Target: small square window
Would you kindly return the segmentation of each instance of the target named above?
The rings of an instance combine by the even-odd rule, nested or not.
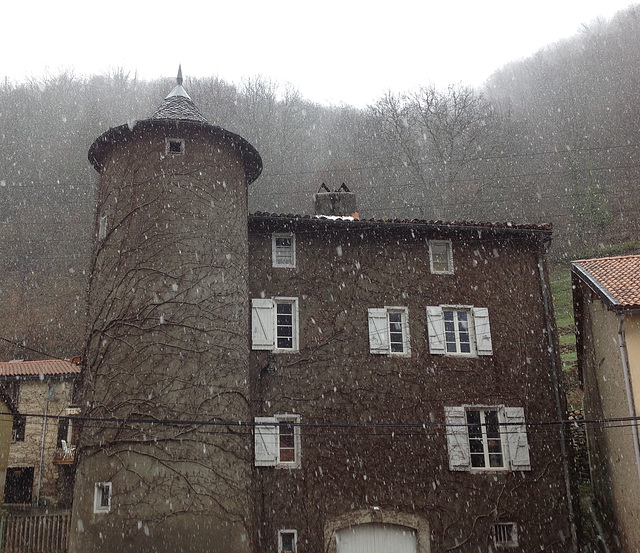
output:
[[[517,526],[515,523],[496,523],[493,527],[493,536],[494,542],[497,547],[514,547],[518,545]]]
[[[294,234],[272,234],[272,266],[282,268],[296,268],[295,236]]]
[[[112,488],[112,482],[101,482],[95,484],[94,501],[94,513],[106,513],[110,511]]]
[[[297,553],[297,531],[295,530],[285,529],[287,530],[280,530],[278,538],[278,549],[279,553]]]
[[[454,270],[453,268],[452,245],[450,240],[434,240],[429,242],[430,265],[431,273],[438,274],[453,274]]]
[[[185,143],[184,139],[170,138],[166,138],[166,153],[172,155],[183,154],[185,149]]]

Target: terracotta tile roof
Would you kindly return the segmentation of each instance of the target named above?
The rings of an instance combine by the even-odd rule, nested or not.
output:
[[[78,375],[81,371],[81,366],[68,360],[51,359],[51,360],[22,361],[0,362],[0,377],[7,376],[37,376],[42,375],[51,376]]]
[[[579,260],[573,262],[574,271],[596,292],[607,300],[612,307],[623,308],[640,308],[640,255],[630,255],[613,257]]]

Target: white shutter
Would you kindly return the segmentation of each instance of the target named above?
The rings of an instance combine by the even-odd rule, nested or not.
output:
[[[449,459],[449,468],[453,471],[467,471],[470,467],[470,457],[468,431],[465,408],[461,407],[445,407],[445,414],[446,430]]]
[[[278,461],[278,423],[276,417],[255,417],[254,435],[255,453],[255,466],[275,466]]]
[[[264,299],[256,298],[252,300],[252,349],[257,350],[261,350],[265,349],[269,350],[273,349],[275,345],[274,332],[275,325],[274,318],[274,302],[270,299]]]
[[[370,352],[374,354],[385,354],[389,353],[389,344],[388,321],[387,310],[383,308],[368,308]]]
[[[524,409],[520,407],[504,407],[505,423],[511,423],[504,426],[507,437],[508,450],[510,461],[510,465],[513,470],[531,470],[529,451],[524,413]]]
[[[473,308],[473,315],[475,328],[476,342],[476,350],[478,355],[493,355],[488,309],[486,308]]]
[[[427,323],[429,339],[429,350],[431,354],[446,354],[445,339],[444,320],[443,311],[440,306],[429,306],[426,308],[427,316]]]

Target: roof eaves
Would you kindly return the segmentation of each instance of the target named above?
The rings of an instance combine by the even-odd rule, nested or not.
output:
[[[467,221],[444,221],[440,220],[432,221],[414,219],[410,220],[388,219],[367,219],[331,218],[322,216],[310,215],[278,214],[257,212],[249,216],[250,222],[270,222],[276,224],[294,225],[299,224],[312,226],[360,228],[419,228],[454,231],[500,233],[534,235],[543,242],[551,241],[552,229],[552,224],[530,224],[518,225],[508,222],[498,223]]]

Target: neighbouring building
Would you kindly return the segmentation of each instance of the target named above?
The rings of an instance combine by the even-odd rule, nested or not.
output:
[[[594,421],[586,426],[594,495],[604,516],[606,525],[623,553],[640,551],[640,445],[637,422],[637,407],[640,403],[640,255],[623,256],[580,260],[572,263],[573,292],[579,375],[584,391],[584,419]]]
[[[355,195],[344,185],[334,193],[325,186],[315,197],[313,215],[247,214],[247,187],[261,172],[260,156],[245,140],[205,121],[181,85],[177,85],[152,118],[106,131],[93,145],[88,156],[100,175],[89,311],[91,323],[83,389],[83,415],[93,422],[81,431],[72,525],[72,551],[217,551],[277,553],[420,552],[519,550],[557,552],[577,551],[564,421],[566,413],[546,262],[551,226],[463,222],[359,220]]]
[[[0,497],[4,497],[5,482],[9,460],[9,455],[12,438],[13,423],[14,417],[19,415],[16,404],[9,394],[4,386],[0,382]]]
[[[0,362],[0,382],[9,399],[17,408],[13,421],[4,493],[4,504],[22,510],[34,507],[52,507],[69,508],[71,504],[75,436],[72,418],[80,412],[73,400],[76,380],[80,374],[80,357],[69,360],[45,360]]]

